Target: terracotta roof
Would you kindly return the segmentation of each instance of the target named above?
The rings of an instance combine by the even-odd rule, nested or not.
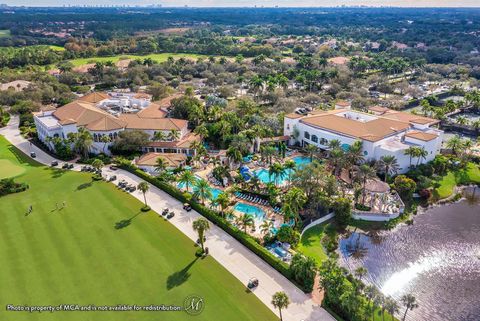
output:
[[[286,118],[297,119],[305,116],[303,115],[302,115],[295,113],[289,113],[291,114],[286,114],[284,117]]]
[[[422,116],[416,115],[410,113],[391,110],[386,111],[382,116],[383,117],[394,120],[425,125],[430,123],[435,124],[441,122],[438,120]]]
[[[167,163],[169,167],[177,167],[181,165],[186,161],[187,157],[185,154],[167,153],[156,153],[152,152],[142,155],[139,159],[135,160],[137,165],[150,166],[155,166],[158,158],[164,159]]]
[[[139,99],[151,99],[152,97],[151,95],[146,93],[140,92],[139,93],[135,93],[133,97]]]
[[[101,110],[90,103],[81,101],[75,101],[57,109],[52,113],[59,121],[59,123],[63,125],[75,123],[79,126],[84,126],[91,130],[106,131],[124,128],[126,123],[107,113]]]
[[[369,141],[378,141],[397,132],[407,130],[410,126],[408,123],[382,118],[375,119],[367,122],[362,122],[327,113],[326,114],[306,117],[300,121],[308,125],[310,125],[349,136],[363,139]]]
[[[438,136],[435,134],[418,131],[410,131],[405,134],[406,137],[410,137],[416,139],[424,141],[430,141],[437,138]]]
[[[172,100],[183,96],[181,93],[176,93],[174,94],[169,96],[158,101],[153,102],[160,106],[162,108],[167,108],[171,106],[171,102]]]
[[[178,141],[156,141],[150,142],[148,143],[148,147],[169,148],[190,148],[193,142],[197,142],[201,141],[201,137],[197,135],[192,133],[189,133],[182,139]]]
[[[365,189],[371,192],[378,193],[386,193],[390,191],[390,188],[388,184],[378,179],[369,179],[366,181],[365,188]]]
[[[368,108],[369,111],[380,113],[384,113],[390,110],[391,109],[384,107],[380,106],[376,105],[378,106],[373,106]]]
[[[95,104],[103,100],[111,98],[107,93],[103,92],[93,92],[79,98],[78,100],[91,103],[95,103]]]
[[[41,112],[52,111],[56,110],[56,107],[52,105],[42,105],[40,108],[40,110]]]
[[[126,128],[131,129],[140,129],[163,130],[180,130],[187,126],[188,122],[185,120],[170,118],[142,118],[135,114],[121,114],[118,118],[127,123]]]
[[[162,109],[160,105],[156,103],[150,103],[150,105],[137,113],[138,117],[143,118],[164,118],[167,114],[167,112],[163,110]]]

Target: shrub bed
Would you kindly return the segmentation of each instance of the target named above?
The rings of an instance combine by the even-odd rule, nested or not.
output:
[[[26,190],[29,186],[25,183],[18,183],[13,180],[13,178],[7,178],[5,179],[1,179],[0,182],[0,196],[3,196],[9,194],[22,192]]]
[[[130,164],[119,164],[119,167],[132,173],[164,191],[181,202],[190,204],[192,208],[229,234],[246,247],[257,255],[279,272],[294,283],[300,288],[305,291],[309,290],[298,285],[292,278],[291,272],[288,265],[278,259],[252,237],[246,234],[242,231],[231,225],[214,211],[209,209],[202,205],[192,200],[188,200],[182,192],[178,189],[165,182],[160,181],[154,177],[144,172]]]

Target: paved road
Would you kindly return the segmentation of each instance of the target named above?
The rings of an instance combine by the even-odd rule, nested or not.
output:
[[[282,311],[284,321],[332,321],[336,320],[328,312],[313,302],[310,296],[305,294],[286,278],[224,231],[211,223],[211,227],[207,234],[206,246],[209,247],[210,255],[220,263],[245,285],[252,276],[258,278],[259,286],[253,292],[262,302],[278,315],[278,311],[271,305],[271,299],[273,294],[278,291],[285,291],[290,299],[291,303],[287,310]],[[181,232],[194,241],[198,238],[196,233],[192,228],[192,222],[202,216],[195,211],[187,212],[183,210],[180,202],[161,190],[150,184],[150,190],[146,193],[148,205],[159,214],[165,207],[175,211],[176,215],[170,220]],[[55,159],[33,145],[32,145],[21,136],[18,130],[18,117],[13,117],[7,127],[0,129],[0,134],[4,136],[15,146],[27,154],[34,150],[37,156],[36,160],[48,166]],[[118,180],[123,179],[132,184],[136,185],[142,181],[139,177],[126,171],[120,170],[112,171],[106,167],[103,171],[108,176],[115,174]],[[137,190],[131,195],[143,202],[143,194]],[[74,170],[79,170],[81,166],[75,165]]]

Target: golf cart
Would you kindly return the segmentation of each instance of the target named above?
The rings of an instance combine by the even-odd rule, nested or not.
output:
[[[184,203],[183,205],[183,209],[187,211],[188,212],[192,210],[191,205],[187,203]]]
[[[258,279],[256,278],[251,278],[248,283],[247,285],[248,289],[253,289],[257,287],[259,283]]]
[[[36,158],[36,153],[32,151],[30,154],[31,158]]]

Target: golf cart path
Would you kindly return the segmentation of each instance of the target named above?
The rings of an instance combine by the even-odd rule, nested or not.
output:
[[[245,285],[251,277],[256,277],[259,281],[259,286],[252,292],[278,316],[278,310],[273,307],[271,303],[273,294],[278,291],[284,291],[288,296],[291,302],[288,308],[282,311],[284,321],[332,321],[336,320],[327,311],[313,301],[309,295],[305,294],[286,278],[256,255],[227,233],[210,222],[210,229],[207,233],[206,245],[209,249],[209,254]],[[176,215],[169,221],[194,242],[198,239],[197,233],[192,229],[192,222],[202,216],[194,210],[187,212],[182,208],[183,204],[171,196],[149,183],[150,188],[146,195],[148,204],[155,212],[161,213],[165,207],[174,211]],[[28,155],[32,152],[36,152],[36,160],[48,166],[55,159],[22,137],[18,129],[19,116],[12,116],[8,125],[0,129],[0,133],[15,146]],[[120,169],[113,171],[105,167],[102,172],[109,176],[115,174],[118,180],[124,179],[130,184],[137,185],[144,180],[131,173]],[[143,194],[138,190],[130,194],[143,203]],[[73,170],[79,171],[82,165],[74,164]]]

